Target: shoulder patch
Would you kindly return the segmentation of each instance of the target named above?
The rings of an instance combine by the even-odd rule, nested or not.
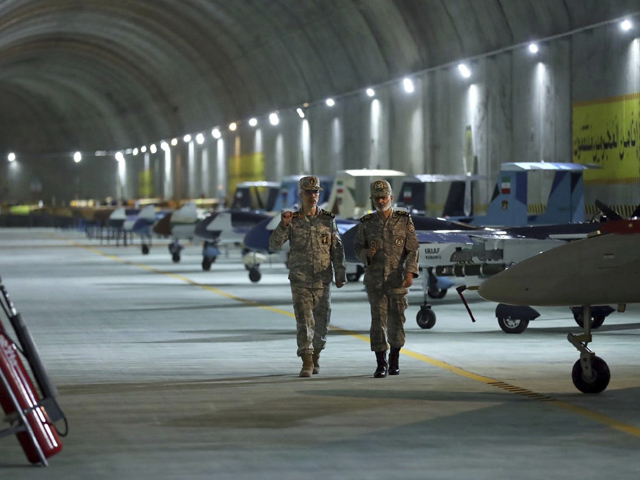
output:
[[[321,214],[324,215],[328,216],[332,218],[335,218],[335,215],[327,210],[321,209]]]
[[[410,215],[407,211],[401,210],[397,210],[393,212],[396,213],[401,216],[410,216]]]
[[[362,217],[361,217],[360,221],[363,222],[369,220],[371,218],[372,214],[367,214]]]

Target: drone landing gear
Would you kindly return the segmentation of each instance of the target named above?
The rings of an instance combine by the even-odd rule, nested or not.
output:
[[[179,263],[181,259],[180,251],[184,248],[177,239],[175,241],[169,244],[168,247],[170,253],[171,253],[172,257],[172,261],[175,263]]]
[[[495,313],[500,328],[507,334],[519,334],[525,331],[528,326],[529,322],[539,317],[540,314],[534,309],[528,306],[514,306],[501,303],[497,305]]]
[[[432,329],[436,322],[436,315],[432,308],[432,306],[429,302],[429,298],[441,299],[444,298],[448,290],[454,283],[446,279],[439,279],[433,272],[433,267],[427,267],[427,274],[423,278],[422,284],[423,290],[423,298],[424,300],[416,317],[417,324],[423,329]]]
[[[149,254],[152,241],[150,236],[141,236],[141,251],[143,255],[147,255]]]
[[[587,347],[588,343],[592,341],[591,328],[591,322],[583,322],[583,333],[579,335],[569,333],[567,339],[580,353],[580,358],[574,365],[572,371],[572,379],[574,384],[578,390],[584,393],[600,393],[606,389],[610,380],[610,371],[605,361],[595,355],[596,354]],[[592,308],[590,305],[584,305],[582,312],[585,318],[591,318]]]
[[[219,251],[215,243],[205,241],[203,245],[202,256],[203,254],[202,267],[203,271],[210,271],[212,263],[214,263],[219,255]]]
[[[437,280],[430,266],[427,270],[427,275],[423,277],[422,285],[423,289],[423,303],[421,306],[419,311],[416,316],[416,321],[419,327],[423,329],[431,329],[436,323],[436,315],[429,303],[429,289],[436,289],[435,285]]]

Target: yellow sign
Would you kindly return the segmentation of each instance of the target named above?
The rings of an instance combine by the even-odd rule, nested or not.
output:
[[[640,181],[640,132],[639,127],[640,113],[640,93],[588,102],[573,104],[573,161],[577,163],[598,165],[602,169],[588,170],[584,172],[585,183],[630,183]]]
[[[234,193],[237,183],[248,181],[262,181],[265,179],[264,162],[264,153],[254,153],[228,157],[228,170],[227,174],[228,182],[228,187],[227,191],[230,199]]]
[[[144,198],[153,197],[153,177],[152,170],[148,169],[138,172],[138,197]]]

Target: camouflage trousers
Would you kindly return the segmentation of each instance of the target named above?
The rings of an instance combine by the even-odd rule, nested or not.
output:
[[[397,294],[391,293],[383,289],[374,289],[370,287],[366,287],[371,310],[370,345],[372,351],[388,351],[389,345],[393,348],[401,348],[405,342],[405,334],[404,329],[405,317],[404,313],[408,305],[407,299],[405,293]]]
[[[324,349],[330,321],[331,310],[330,295],[330,284],[326,284],[321,288],[310,288],[292,284],[291,286],[293,303],[297,330],[297,355],[310,354],[315,351],[318,352]]]

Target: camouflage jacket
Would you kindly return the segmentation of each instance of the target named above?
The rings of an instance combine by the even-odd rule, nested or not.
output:
[[[365,266],[364,285],[376,288],[388,287],[395,293],[406,293],[408,289],[401,287],[404,280],[405,272],[409,272],[418,277],[418,252],[419,246],[411,216],[406,212],[393,209],[391,214],[385,221],[376,212],[363,216],[357,226],[355,242],[355,253],[358,258]],[[367,250],[374,245],[377,249],[376,254],[370,259],[366,256]]]
[[[270,250],[279,250],[286,241],[290,241],[290,251],[287,263],[291,283],[312,287],[319,287],[333,281],[333,273],[335,267],[336,280],[345,282],[344,248],[335,223],[334,215],[327,211],[318,208],[315,216],[307,216],[300,210],[293,213],[293,217],[287,228],[280,223],[270,236],[269,243]]]

